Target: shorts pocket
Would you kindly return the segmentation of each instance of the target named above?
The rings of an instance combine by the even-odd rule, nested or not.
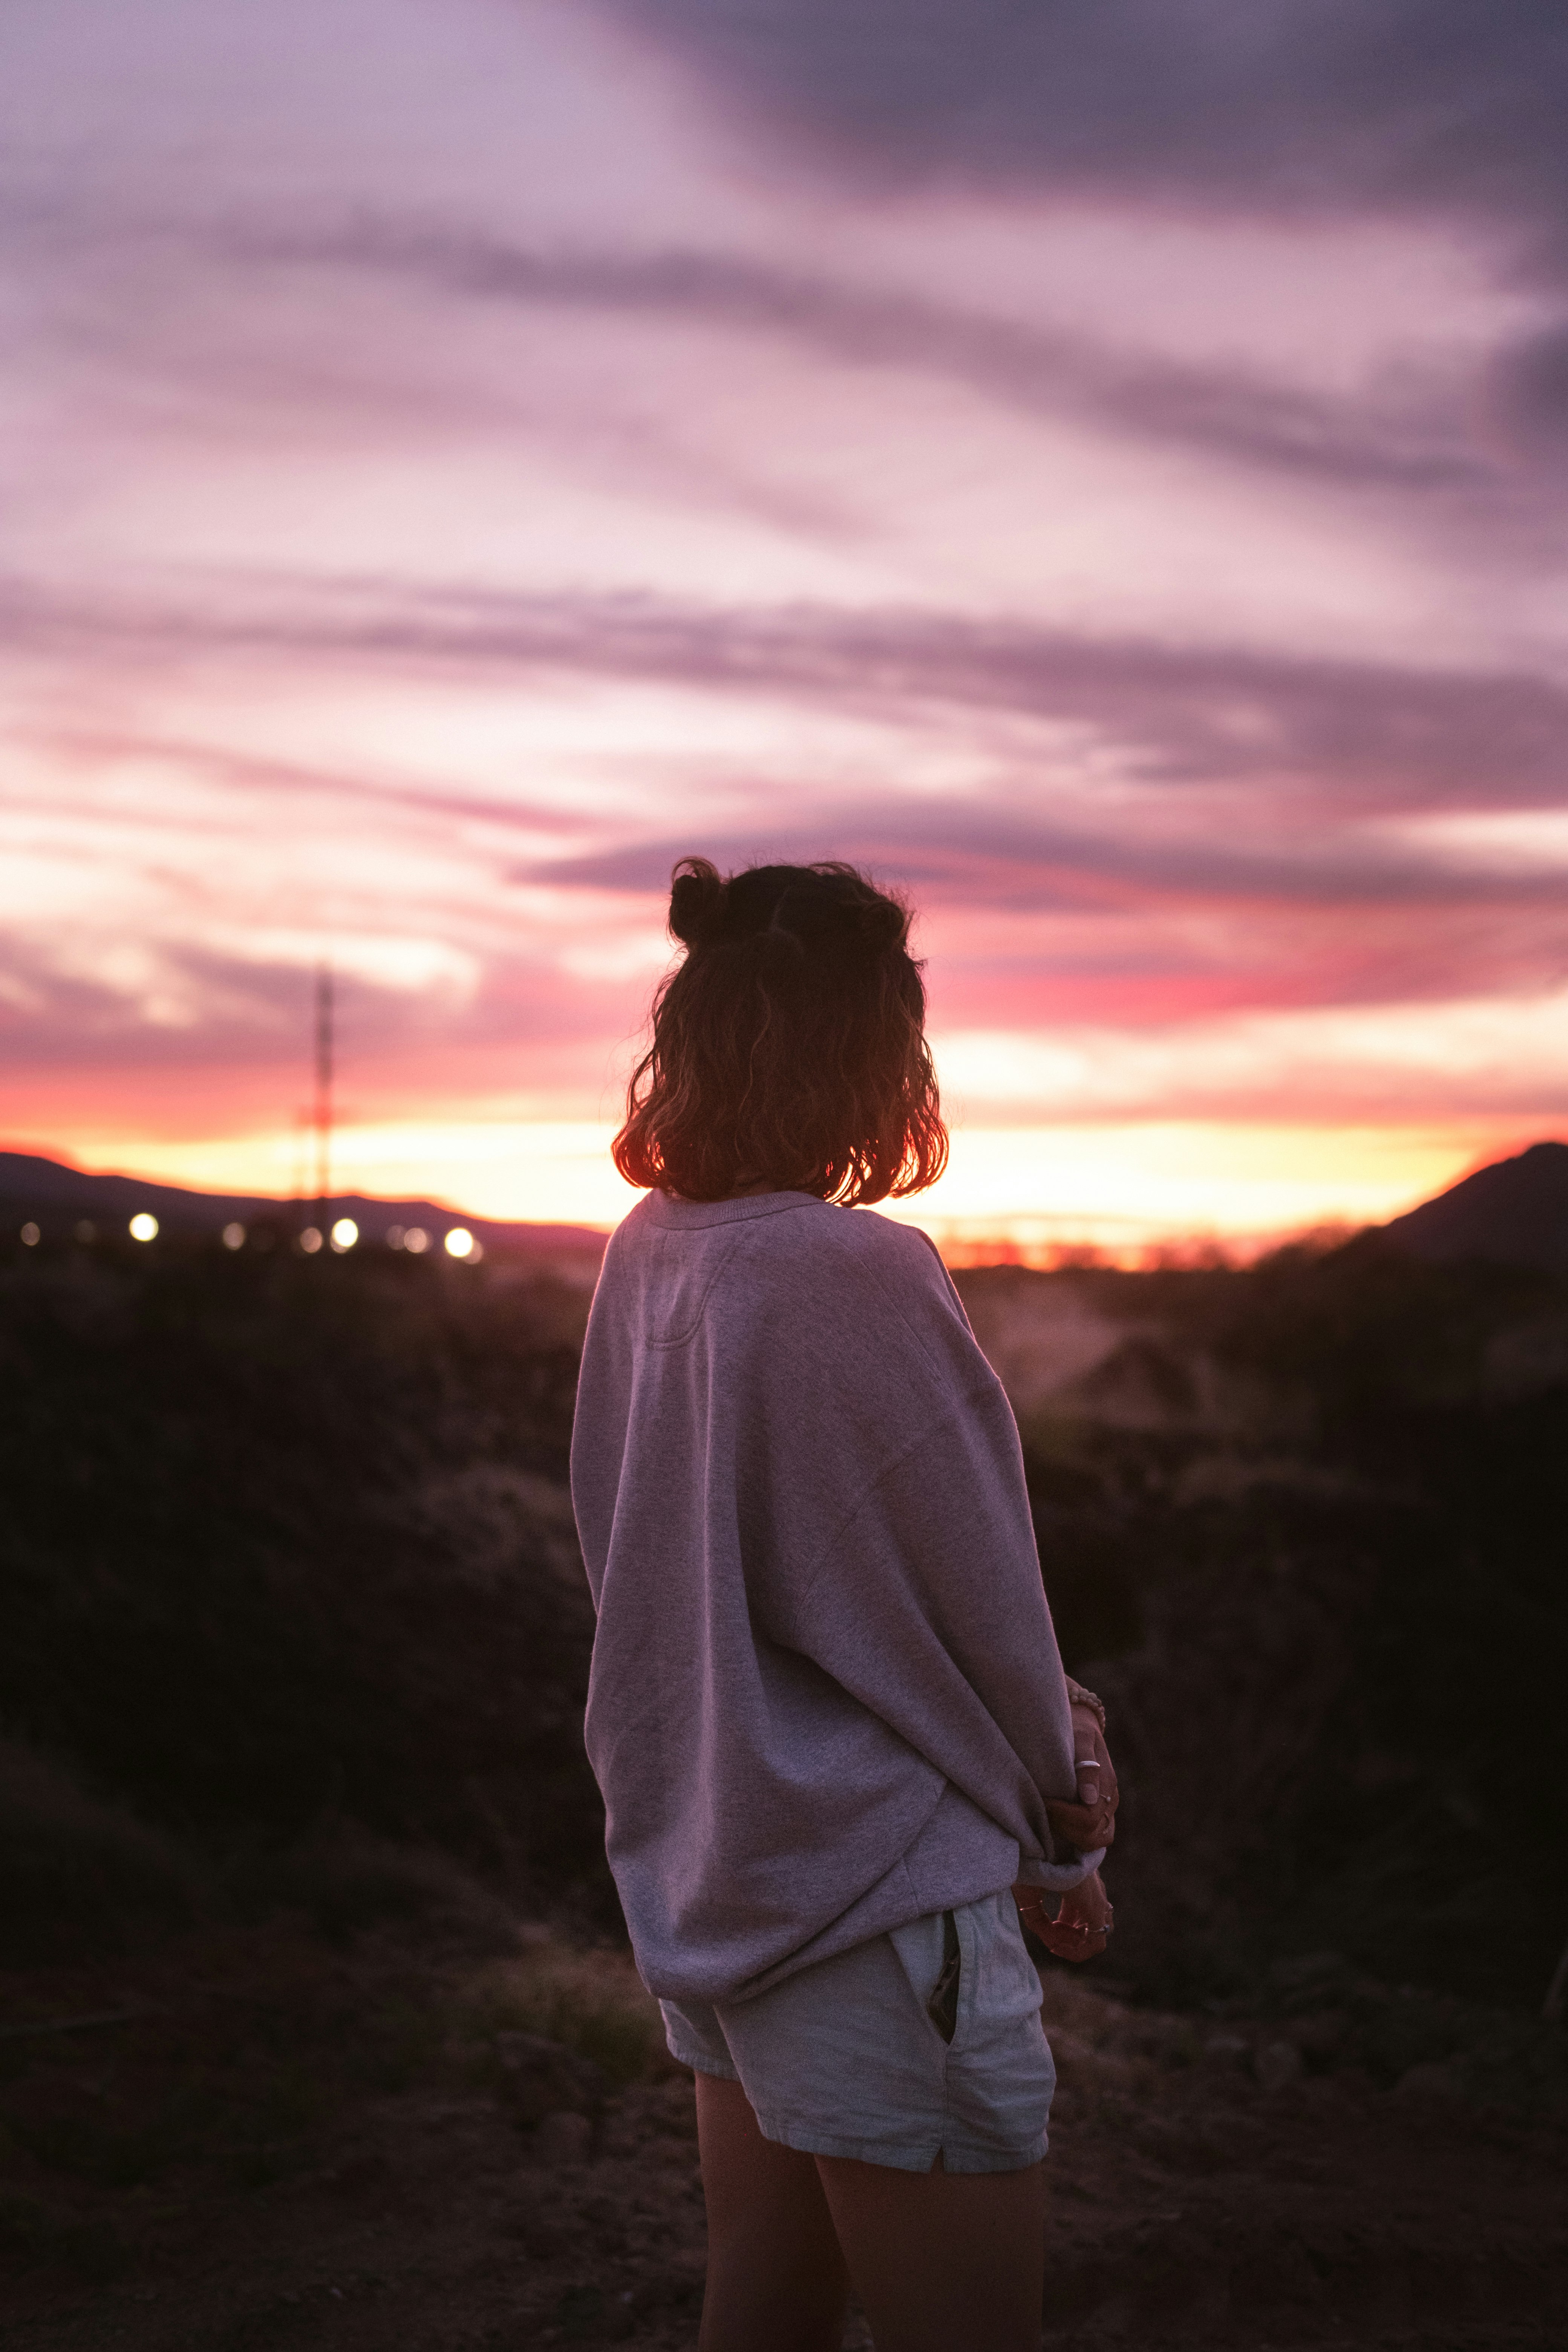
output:
[[[962,1984],[962,1946],[953,1913],[950,1910],[942,1915],[942,1955],[941,1970],[925,2005],[926,2011],[945,2043],[952,2043],[956,2028]]]

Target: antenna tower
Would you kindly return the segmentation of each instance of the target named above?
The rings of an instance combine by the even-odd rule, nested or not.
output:
[[[330,1193],[333,1070],[333,988],[331,966],[323,960],[317,971],[315,1013],[315,1088],[313,1119],[316,1147],[317,1225],[324,1243],[328,1231],[328,1202]]]

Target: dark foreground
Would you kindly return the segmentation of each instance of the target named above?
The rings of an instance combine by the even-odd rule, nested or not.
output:
[[[0,2046],[5,2115],[3,2340],[30,2352],[245,2352],[272,2346],[406,2352],[626,2341],[670,2351],[695,2344],[703,2261],[703,2217],[690,2083],[662,2060],[650,2009],[622,1956],[544,1937],[489,1955],[369,1936],[338,1951],[288,1923],[183,1945],[141,1961],[11,1977],[4,1987],[11,2026]],[[1165,2347],[1556,2347],[1568,2336],[1568,2112],[1556,2043],[1478,2012],[1447,2021],[1449,2056],[1393,2070],[1436,2029],[1418,2000],[1334,1977],[1328,1960],[1299,1969],[1263,2018],[1131,2009],[1087,1979],[1048,1969],[1046,2010],[1058,2063],[1044,2345]],[[870,2342],[856,2317],[845,2344]]]
[[[564,1481],[584,1294],[489,1263],[476,1273],[372,1252],[338,1261],[0,1242],[0,2341],[39,2352],[240,2352],[271,2346],[398,2352],[625,2340],[671,2348],[695,2342],[704,2250],[691,2106],[626,1960],[580,1726],[593,1622]],[[1053,2345],[1494,2347],[1568,2344],[1567,2036],[1540,2017],[1564,1942],[1568,1787],[1568,1276],[1427,1266],[1359,1244],[1239,1272],[966,1276],[965,1302],[1017,1408],[1047,1588],[1069,1666],[1106,1696],[1125,1795],[1110,1882],[1120,1916],[1110,1968],[1049,1973],[1047,2012],[1059,2060],[1046,2341]]]

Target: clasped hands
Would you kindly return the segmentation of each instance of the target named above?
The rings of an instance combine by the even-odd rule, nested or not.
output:
[[[1120,1790],[1098,1717],[1090,1708],[1074,1705],[1070,1711],[1078,1772],[1079,1801],[1048,1801],[1046,1813],[1056,1843],[1085,1853],[1113,1844]],[[1098,1870],[1061,1896],[1058,1916],[1051,1919],[1042,1907],[1047,1890],[1020,1882],[1012,1889],[1026,1925],[1055,1956],[1072,1961],[1087,1960],[1104,1951],[1112,1925],[1113,1910]]]

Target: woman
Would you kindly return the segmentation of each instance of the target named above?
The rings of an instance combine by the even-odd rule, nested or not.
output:
[[[1110,1916],[1095,1869],[1112,1836],[1116,1793],[1097,1701],[1066,1684],[1041,1584],[1015,1421],[927,1237],[864,1209],[933,1183],[947,1157],[906,909],[846,866],[763,866],[725,879],[696,857],[675,869],[669,926],[688,952],[661,988],[614,1156],[647,1194],[609,1243],[585,1340],[573,1451],[574,1499],[597,1616],[585,1738],[607,1810],[607,1847],[642,1977],[660,1999],[671,2052],[694,2072],[710,2246],[701,2352],[824,2352],[838,2345],[851,2281],[882,2352],[1037,2352],[1041,2319],[1045,2128],[1054,2077],[1017,1905],[1055,1949],[1075,1958],[1102,1950]]]

